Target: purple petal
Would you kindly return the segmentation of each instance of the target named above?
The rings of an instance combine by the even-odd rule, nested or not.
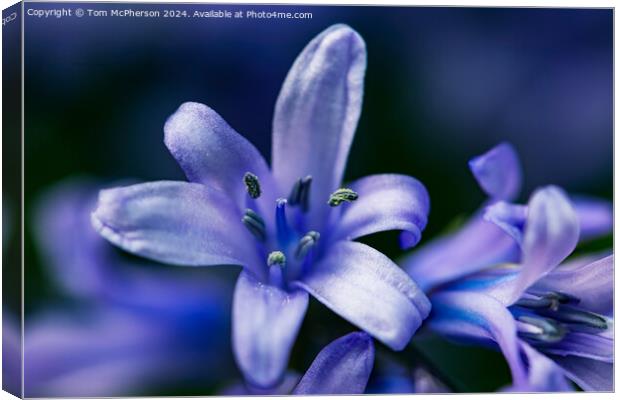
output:
[[[340,239],[352,240],[365,235],[378,232],[392,230],[401,230],[407,232],[410,246],[415,245],[421,237],[421,232],[426,226],[429,209],[429,198],[428,193],[422,184],[415,179],[407,176],[394,174],[383,174],[365,177],[352,183],[350,188],[358,193],[359,197],[355,202],[345,205],[342,215],[336,226],[335,240]]]
[[[308,294],[301,290],[289,293],[273,286],[264,284],[256,280],[248,273],[242,272],[238,279],[233,302],[233,347],[238,364],[246,380],[251,384],[258,387],[268,388],[278,384],[287,366],[290,352],[296,338],[308,305]]]
[[[287,76],[277,100],[273,124],[272,166],[274,175],[282,190],[290,190],[295,180],[310,174],[313,178],[311,193],[311,214],[315,221],[320,220],[329,209],[325,205],[331,193],[339,187],[360,113],[363,94],[363,83],[366,65],[366,51],[363,39],[347,25],[334,25],[321,33],[308,44],[297,58]]]
[[[92,222],[101,235],[114,244],[132,253],[165,263],[192,266],[199,266],[223,264],[246,265],[256,265],[253,253],[247,249],[253,248],[254,239],[240,221],[241,216],[222,192],[199,184],[180,182],[160,181],[100,191],[98,207],[92,215]]]
[[[578,259],[563,264],[553,270],[532,287],[536,290],[544,292],[553,291],[567,293],[580,299],[579,307],[597,313],[610,316],[613,312],[614,256],[613,255],[591,262],[590,258],[584,259]]]
[[[486,153],[471,160],[469,163],[470,168],[476,179],[484,191],[492,198],[499,200],[511,200],[518,196],[521,187],[522,175],[520,162],[517,154],[513,147],[507,143],[501,143]]]
[[[519,353],[519,342],[516,334],[517,328],[513,317],[503,304],[491,297],[481,293],[462,291],[437,292],[432,298],[433,314],[429,320],[430,328],[442,334],[457,339],[482,339],[491,340],[497,343],[505,357],[510,367],[514,384],[519,386],[527,383],[525,369]]]
[[[341,241],[334,244],[320,262],[312,266],[312,270],[297,284],[307,290],[321,302],[338,314],[393,349],[398,350],[404,348],[430,311],[430,302],[414,281],[385,255],[370,247],[361,243]]]
[[[522,244],[523,236],[523,229],[527,215],[527,208],[526,206],[507,203],[502,201],[499,201],[489,206],[485,209],[484,218],[485,220],[493,223],[502,229],[513,238],[520,245]]]
[[[567,392],[573,390],[564,376],[563,370],[556,365],[553,361],[533,348],[525,342],[520,341],[522,353],[526,360],[528,367],[528,380],[526,386],[521,387],[513,385],[509,390],[513,391],[542,392]]]
[[[494,224],[483,220],[479,214],[475,214],[460,230],[435,240],[417,249],[401,263],[401,264],[425,292],[433,287],[502,262],[513,262],[518,260],[519,250],[514,240],[501,229]]]
[[[580,357],[570,356],[565,357],[561,356],[552,356],[551,358],[563,369],[568,377],[586,391],[613,391],[614,379],[613,372],[614,364]]]
[[[183,103],[179,108],[167,121],[164,128],[166,145],[184,171],[189,181],[209,186],[216,187],[225,193],[242,207],[246,196],[246,188],[243,182],[243,177],[246,172],[250,172],[258,176],[262,187],[271,187],[271,174],[266,162],[258,150],[248,141],[236,132],[214,111],[205,105],[198,103]]]
[[[552,344],[545,349],[545,353],[562,356],[577,356],[605,362],[613,362],[614,358],[614,349],[613,332],[612,328],[606,333],[611,337],[606,337],[593,334],[578,332],[569,332],[560,342]]]
[[[571,200],[579,219],[580,225],[580,241],[587,240],[610,234],[613,229],[613,204],[606,200],[583,196],[572,196]]]
[[[374,362],[374,346],[371,337],[365,333],[355,332],[335,340],[322,349],[300,381],[293,393],[298,395],[319,394],[360,394],[364,393]]]
[[[528,204],[528,215],[526,223],[522,248],[523,253],[521,274],[515,281],[510,298],[514,301],[520,297],[524,290],[544,275],[559,265],[573,250],[577,243],[579,235],[579,222],[576,214],[568,198],[562,190],[553,186],[548,186],[534,192]]]

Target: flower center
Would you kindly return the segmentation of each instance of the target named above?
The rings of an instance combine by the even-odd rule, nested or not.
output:
[[[607,320],[602,316],[595,313],[583,310],[577,307],[580,299],[562,292],[550,292],[544,293],[528,292],[509,308],[517,321],[518,333],[521,338],[538,347],[560,342],[569,332],[600,333],[608,328]]]
[[[264,218],[254,208],[247,208],[241,220],[250,233],[257,239],[259,247],[264,254],[269,284],[283,288],[287,287],[288,282],[297,279],[307,271],[319,256],[320,233],[316,231],[307,229],[308,224],[307,217],[310,206],[310,192],[312,184],[312,176],[308,175],[295,181],[288,197],[276,199],[274,218],[275,222],[275,232],[270,232]],[[253,202],[261,197],[262,191],[259,179],[255,174],[248,172],[243,176],[243,182],[251,200],[248,204],[252,207]],[[358,194],[350,189],[342,188],[335,191],[327,200],[327,204],[332,207],[338,206],[344,202],[351,202],[357,200]]]

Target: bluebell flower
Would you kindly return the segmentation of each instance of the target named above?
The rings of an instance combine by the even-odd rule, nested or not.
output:
[[[511,369],[514,390],[543,391],[570,391],[566,376],[585,390],[611,390],[613,382],[613,321],[612,316],[613,282],[613,255],[588,255],[565,260],[573,251],[579,241],[610,232],[613,220],[611,205],[607,202],[591,198],[576,197],[572,200],[559,187],[547,186],[534,191],[526,206],[508,202],[518,195],[521,184],[520,164],[513,148],[506,143],[471,161],[470,168],[490,200],[463,228],[424,247],[404,261],[403,265],[428,293],[433,305],[433,311],[428,321],[430,328],[450,338],[499,346]]]
[[[307,309],[309,294],[341,316],[394,350],[403,349],[430,310],[430,302],[414,281],[386,256],[369,246],[355,241],[359,237],[385,230],[402,230],[408,246],[416,245],[427,222],[429,199],[424,186],[414,178],[394,174],[374,175],[357,180],[346,187],[340,185],[361,109],[366,61],[366,48],[361,36],[346,25],[334,25],[311,41],[297,58],[287,76],[276,103],[273,124],[271,168],[255,147],[235,131],[212,109],[199,103],[185,103],[166,121],[164,142],[187,176],[189,182],[160,181],[102,191],[92,221],[97,230],[111,242],[132,253],[166,263],[184,266],[234,265],[243,267],[235,288],[233,308],[233,347],[237,362],[247,381],[257,387],[272,387],[278,383],[287,365],[290,352]]]
[[[100,186],[90,181],[74,180],[57,185],[39,200],[32,225],[45,273],[63,301],[50,301],[31,310],[26,319],[24,345],[25,395],[30,397],[69,396],[126,396],[149,393],[152,389],[162,390],[189,385],[204,387],[216,384],[234,371],[234,363],[229,350],[229,313],[225,311],[230,305],[227,280],[219,278],[210,273],[189,276],[144,260],[133,260],[123,256],[92,229],[89,216],[96,203]]]

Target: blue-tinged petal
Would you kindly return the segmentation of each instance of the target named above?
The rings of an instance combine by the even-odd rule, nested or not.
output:
[[[461,229],[446,236],[438,238],[419,248],[403,260],[400,264],[424,291],[428,291],[433,287],[499,263],[517,261],[519,256],[519,249],[514,240],[495,224],[483,220],[479,213],[471,218]]]
[[[298,395],[319,394],[360,394],[364,393],[374,362],[374,347],[372,339],[368,334],[361,332],[355,332],[335,340],[322,349],[300,381],[293,393]]]
[[[613,204],[606,200],[584,196],[571,196],[571,201],[579,218],[580,226],[580,241],[587,240],[610,234],[613,229]]]
[[[211,308],[222,307],[225,298],[228,303],[229,286],[227,282],[212,275],[210,271],[191,271],[166,268],[145,268],[153,264],[145,260],[129,259],[120,255],[112,246],[92,228],[90,214],[96,205],[99,186],[86,180],[69,180],[54,187],[38,201],[32,227],[46,263],[46,272],[61,287],[65,294],[79,296],[82,300],[97,301],[143,309],[156,309],[158,313],[194,313],[198,310],[205,311]]]
[[[537,291],[544,292],[553,291],[567,293],[579,299],[579,307],[595,313],[611,316],[613,312],[614,256],[612,255],[594,261],[589,257],[576,259],[562,264],[537,282],[532,288]]]
[[[522,174],[520,162],[517,154],[513,147],[507,143],[501,143],[484,154],[470,160],[469,165],[474,176],[484,191],[492,198],[499,200],[512,200],[517,197],[521,188]]]
[[[258,387],[269,388],[278,384],[282,378],[288,363],[290,352],[296,338],[308,305],[308,294],[301,290],[290,292],[286,292],[276,287],[259,282],[246,272],[242,272],[239,277],[235,291],[233,303],[233,348],[237,362],[246,380],[251,384]]]
[[[343,205],[343,211],[335,229],[335,239],[341,239],[352,240],[362,236],[378,232],[392,230],[401,230],[406,232],[408,236],[408,244],[413,247],[421,237],[421,232],[426,227],[430,204],[428,193],[424,186],[417,180],[408,176],[393,174],[383,174],[365,177],[351,184],[350,188],[358,193],[358,199],[352,203]]]
[[[177,111],[167,120],[164,129],[165,135],[164,142],[185,173],[189,181],[215,187],[227,194],[239,207],[244,207],[244,200],[247,196],[243,178],[246,172],[254,173],[258,178],[263,189],[268,188],[267,193],[273,192],[271,174],[267,164],[258,150],[247,140],[236,132],[214,111],[205,105],[198,103],[188,102],[181,105]]]
[[[486,207],[483,218],[487,221],[494,223],[512,237],[521,246],[523,238],[523,230],[527,215],[527,207],[522,205],[508,203],[500,201]]]
[[[614,364],[575,356],[550,356],[564,371],[569,378],[577,384],[585,391],[612,391],[614,386],[614,379],[613,372]]]
[[[507,361],[512,373],[513,383],[518,386],[525,385],[527,381],[525,367],[520,356],[519,341],[516,334],[517,330],[513,317],[503,304],[491,297],[481,293],[462,291],[447,291],[438,293],[432,296],[433,311],[429,320],[430,327],[437,332],[453,339],[478,340],[492,340],[499,346]]]
[[[515,281],[509,299],[514,302],[520,297],[525,289],[559,265],[575,248],[579,237],[579,222],[576,214],[567,196],[560,188],[553,186],[547,186],[534,192],[528,203],[528,214],[524,234],[522,249],[521,272]]]
[[[331,193],[338,188],[341,182],[349,151],[360,114],[363,94],[363,83],[366,66],[366,50],[364,42],[357,32],[345,25],[333,25],[313,39],[296,59],[285,80],[276,104],[273,126],[272,166],[274,175],[282,190],[290,190],[296,180],[309,174],[313,177],[310,212],[315,223],[320,224],[328,208],[324,206]]]
[[[512,305],[512,303],[510,295],[514,286],[515,282],[521,271],[521,267],[517,264],[508,263],[504,264],[499,264],[494,266],[467,276],[463,278],[447,284],[444,288],[452,291],[456,290],[482,293],[492,297],[506,306]]]
[[[614,353],[613,329],[606,333],[608,337],[580,332],[569,332],[559,343],[554,343],[545,348],[545,353],[562,356],[577,356],[605,362],[613,362],[614,358]]]
[[[526,386],[517,386],[513,385],[509,390],[513,391],[530,392],[561,392],[574,391],[564,376],[564,371],[559,367],[550,359],[533,348],[524,341],[520,341],[522,353],[526,361],[528,378]]]
[[[221,191],[198,184],[180,182],[160,181],[100,191],[98,206],[92,215],[93,225],[107,240],[129,252],[161,262],[178,265],[197,266],[229,264],[250,266],[255,264],[256,255],[251,251],[254,239],[241,223],[241,217],[236,208]]]
[[[369,246],[356,242],[341,241],[333,244],[319,263],[312,266],[312,270],[297,283],[324,304],[338,314],[368,333],[394,350],[400,350],[405,347],[430,311],[430,301],[411,278],[387,257]]]

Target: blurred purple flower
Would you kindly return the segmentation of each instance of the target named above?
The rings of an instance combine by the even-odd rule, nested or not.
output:
[[[276,104],[273,125],[272,171],[255,147],[235,131],[214,111],[202,104],[184,103],[165,125],[165,143],[191,182],[155,182],[102,191],[92,219],[97,230],[111,242],[132,253],[170,264],[196,266],[231,264],[243,267],[235,289],[233,309],[233,346],[237,361],[247,381],[258,387],[273,387],[280,380],[288,362],[289,355],[307,308],[309,293],[341,316],[395,350],[403,349],[430,310],[430,303],[414,281],[385,255],[353,239],[379,231],[403,230],[408,246],[416,245],[426,224],[429,207],[428,194],[421,183],[410,177],[391,174],[370,176],[354,182],[347,189],[340,186],[348,154],[361,109],[366,61],[365,45],[361,37],[348,26],[334,25],[312,40],[298,57],[285,80]]]
[[[191,276],[144,261],[131,260],[123,256],[92,229],[90,215],[100,186],[84,181],[74,181],[60,184],[39,201],[33,227],[47,273],[70,304],[45,305],[43,310],[27,316],[24,342],[25,396],[130,396],[187,384],[212,385],[233,370],[232,357],[225,352],[229,347],[229,318],[227,310],[230,304],[226,281],[212,276]]]
[[[470,167],[481,186],[490,197],[489,204],[459,231],[430,244],[404,261],[405,268],[428,293],[434,307],[428,326],[448,337],[498,345],[508,361],[512,373],[514,390],[545,391],[571,390],[563,375],[568,377],[585,390],[611,390],[613,363],[613,327],[612,310],[613,288],[613,257],[586,256],[562,263],[573,251],[579,241],[610,232],[613,220],[611,204],[601,200],[580,198],[572,202],[562,190],[551,185],[534,191],[526,206],[506,203],[519,193],[521,176],[519,161],[511,146],[502,144],[472,161]],[[443,270],[427,275],[434,268]]]

